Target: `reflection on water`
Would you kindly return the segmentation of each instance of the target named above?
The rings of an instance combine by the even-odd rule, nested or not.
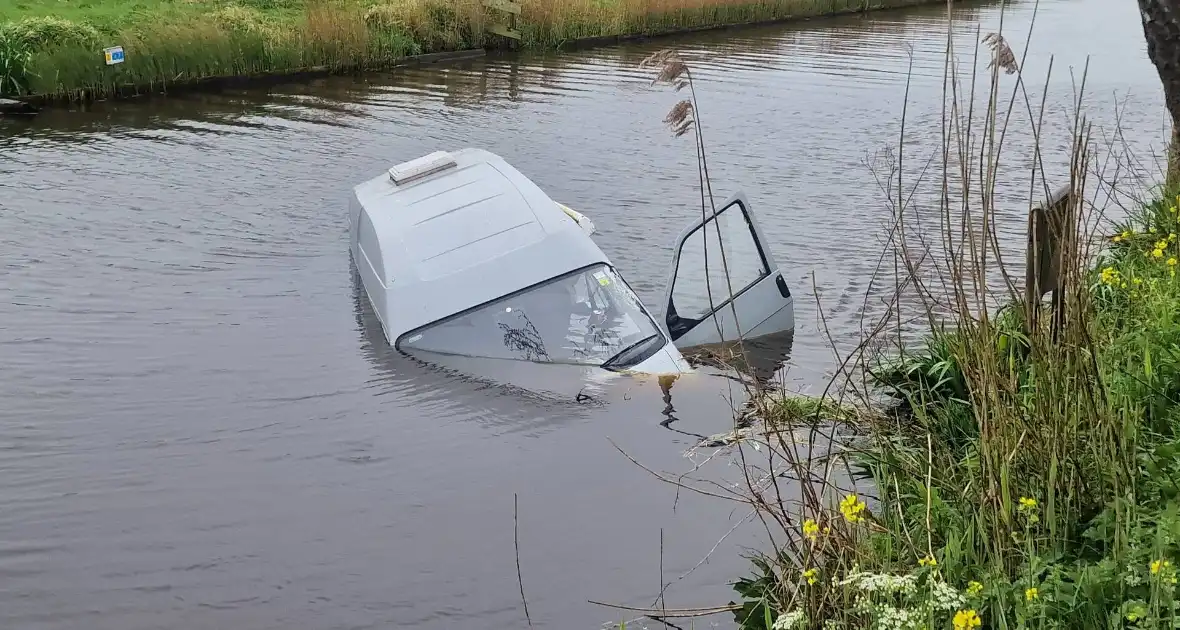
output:
[[[774,379],[790,358],[795,335],[793,330],[763,336],[753,340],[706,346],[686,350],[686,357],[696,365],[733,370],[747,377],[746,381],[760,389],[766,389],[774,386]]]
[[[512,538],[514,493],[520,498],[521,569],[535,627],[594,627],[619,616],[585,600],[649,606],[656,594],[662,532],[669,608],[729,601],[728,581],[744,570],[740,547],[758,544],[757,528],[739,528],[698,568],[698,563],[744,514],[707,498],[681,496],[626,460],[614,445],[654,470],[682,473],[698,437],[728,430],[747,381],[805,391],[820,389],[835,365],[827,337],[842,347],[859,342],[861,325],[885,312],[887,288],[873,284],[888,212],[866,160],[897,141],[899,113],[907,107],[907,158],[919,165],[938,149],[946,17],[936,8],[700,35],[561,55],[511,56],[272,88],[110,103],[0,123],[0,490],[7,509],[0,512],[0,626],[18,628],[485,628],[523,625]],[[674,238],[700,212],[692,145],[670,137],[660,122],[677,95],[653,88],[636,62],[668,44],[678,46],[694,66],[713,183],[720,196],[744,188],[796,298],[798,329],[729,371],[708,367],[670,382],[643,376],[601,376],[522,363],[413,358],[391,351],[360,303],[349,270],[345,208],[350,187],[396,162],[443,148],[481,146],[500,154],[550,193],[595,220],[598,240],[646,305],[661,310]],[[1025,77],[1037,95],[1053,54],[1044,145],[1059,152],[1073,94],[1069,70],[1089,65],[1087,111],[1099,125],[1111,126],[1119,103],[1126,142],[1141,156],[1158,146],[1165,120],[1157,75],[1144,55],[1135,5],[1101,0],[1041,0]],[[1023,237],[1028,177],[1005,174],[997,196],[1004,237]],[[997,4],[956,10],[963,42],[999,24]],[[1020,1],[1004,17],[1013,42],[1023,42],[1034,4]],[[1028,121],[1016,116],[1009,131],[1013,164],[1026,167]],[[936,206],[920,193],[915,212],[936,223]],[[722,465],[708,472],[723,480],[734,473]],[[913,59],[909,103],[902,99]]]

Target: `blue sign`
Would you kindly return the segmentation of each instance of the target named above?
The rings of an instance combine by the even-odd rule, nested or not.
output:
[[[125,52],[121,46],[117,46],[104,49],[104,56],[106,65],[113,65],[123,63],[125,60]]]

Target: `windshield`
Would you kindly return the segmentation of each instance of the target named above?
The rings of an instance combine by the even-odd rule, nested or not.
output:
[[[622,370],[648,358],[664,345],[664,337],[631,290],[613,269],[605,265],[596,265],[494,301],[455,317],[432,324],[403,338],[398,345],[403,350],[417,350],[477,357],[525,360],[539,362],[597,365]]]

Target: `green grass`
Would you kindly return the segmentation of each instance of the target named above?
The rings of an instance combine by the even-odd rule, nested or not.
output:
[[[788,613],[805,616],[798,628],[830,627],[968,628],[973,614],[988,628],[1180,628],[1176,567],[1180,566],[1180,275],[1180,197],[1170,190],[1144,206],[1122,224],[1097,256],[1079,267],[1064,323],[1054,338],[1043,316],[1035,329],[1026,325],[1023,308],[1002,309],[995,315],[959,319],[956,326],[934,331],[927,343],[873,369],[873,376],[900,404],[887,416],[862,416],[869,438],[853,459],[874,479],[878,499],[866,521],[850,522],[839,512],[810,507],[813,521],[826,528],[789,557],[755,562],[755,575],[735,584],[747,607],[737,613],[744,628],[763,630]],[[808,567],[828,580],[808,585]]]
[[[0,96],[39,95],[57,99],[83,99],[151,89],[203,78],[282,73],[321,68],[341,71],[384,67],[409,54],[484,47],[490,15],[479,0],[80,0],[0,0]],[[519,27],[525,47],[551,47],[587,37],[656,34],[685,29],[920,4],[934,0],[646,0],[521,0],[523,9]],[[103,63],[102,48],[118,45],[125,47],[126,63],[108,67]]]
[[[868,624],[879,622],[884,607],[918,614],[919,622],[952,628],[954,613],[977,614],[992,628],[1180,628],[1175,566],[1180,566],[1180,239],[1179,197],[1169,191],[1128,219],[1092,264],[1082,269],[1056,341],[1043,321],[1036,329],[1026,327],[1022,309],[1004,309],[996,317],[959,320],[958,327],[934,332],[928,343],[873,371],[876,378],[900,403],[895,415],[874,423],[870,445],[855,458],[876,480],[880,500],[868,527],[840,522],[842,539],[821,542],[809,564],[847,575],[851,564],[887,576],[912,576],[918,589],[911,595],[855,592],[835,601],[812,602],[809,613]],[[782,580],[801,583],[800,568],[782,575],[763,563],[756,568],[762,577],[737,583],[748,602],[781,600]],[[945,609],[929,608],[940,588],[954,605]],[[743,616],[747,628],[764,628],[764,613]],[[916,561],[928,555],[937,563],[923,566]],[[967,596],[972,581],[984,590]]]
[[[54,1],[16,2],[0,0],[0,94],[17,95],[29,94],[71,99],[108,96],[119,91],[149,89],[206,78],[292,72],[316,68],[337,70],[379,68],[407,55],[483,45],[483,28],[477,17],[459,13],[474,6],[474,0],[451,3],[438,0],[392,5],[356,0],[252,0],[225,2],[218,0],[134,2],[120,0],[64,5]],[[103,62],[102,48],[123,45],[127,62],[109,67]]]
[[[238,6],[255,10],[274,18],[281,18],[294,21],[302,12],[306,0],[243,0],[236,2],[224,0],[0,0],[0,21],[19,21],[27,18],[46,17],[55,17],[76,22],[86,22],[109,32],[115,32],[126,26],[178,17],[182,18],[207,14],[228,6]]]

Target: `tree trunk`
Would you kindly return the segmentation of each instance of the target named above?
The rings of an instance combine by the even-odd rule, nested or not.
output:
[[[1166,105],[1172,120],[1172,132],[1169,144],[1167,182],[1170,187],[1180,186],[1180,0],[1138,0],[1146,41],[1148,56],[1156,67],[1162,82]]]

